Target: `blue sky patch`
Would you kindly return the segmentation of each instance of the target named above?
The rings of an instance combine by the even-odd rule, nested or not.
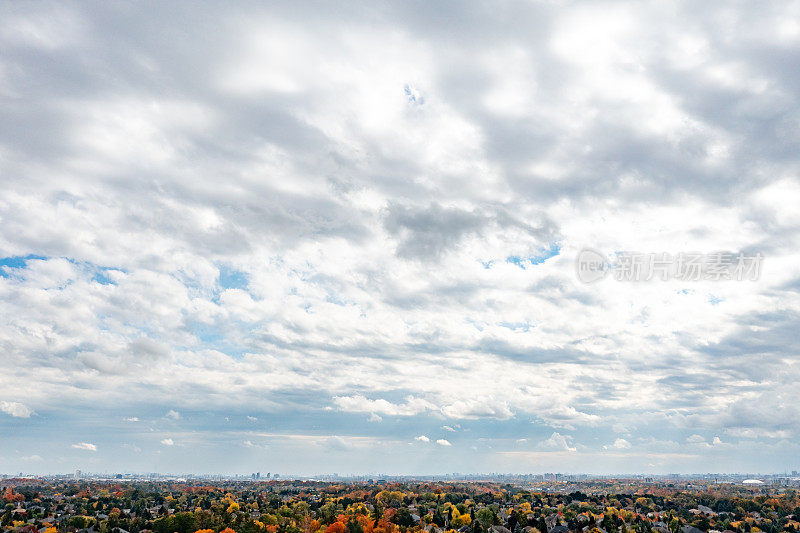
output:
[[[424,104],[424,99],[417,89],[407,83],[404,87],[404,91],[408,99],[409,103],[416,105],[420,105]]]
[[[246,290],[248,285],[248,277],[244,272],[224,266],[219,266],[219,285],[224,289],[239,289]]]
[[[523,257],[514,255],[506,257],[506,262],[509,263],[514,264],[524,269],[529,265],[538,265],[543,263],[547,260],[560,254],[561,247],[557,244],[551,244],[548,248],[544,248],[539,254]]]
[[[108,272],[115,270],[119,270],[114,268],[108,267],[97,267],[96,271],[92,277],[92,281],[96,282],[103,285],[116,285],[118,284],[108,276]]]
[[[43,260],[47,259],[47,257],[30,254],[25,256],[13,256],[0,258],[0,277],[10,278],[11,276],[10,269],[18,269],[27,267],[27,261],[32,260]]]
[[[198,322],[190,323],[188,328],[200,341],[203,349],[213,349],[233,357],[241,357],[246,351],[235,342],[231,342],[231,338],[223,334],[218,327],[212,324],[206,324]],[[238,330],[243,324],[237,323],[235,327]]]
[[[532,328],[536,326],[529,323],[516,322],[512,323],[508,322],[499,322],[498,325],[505,328],[509,329],[513,331],[528,332]]]

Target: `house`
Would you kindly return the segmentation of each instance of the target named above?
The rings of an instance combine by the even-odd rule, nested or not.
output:
[[[670,533],[667,524],[663,522],[655,522],[652,527],[653,531],[656,533]]]

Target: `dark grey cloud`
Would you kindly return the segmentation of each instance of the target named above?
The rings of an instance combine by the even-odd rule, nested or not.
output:
[[[383,222],[387,231],[398,239],[397,256],[406,259],[419,259],[426,260],[437,259],[449,250],[458,247],[465,236],[472,235],[480,236],[489,231],[502,231],[507,228],[518,228],[534,239],[537,246],[545,247],[558,237],[558,227],[546,217],[532,223],[519,220],[502,209],[486,205],[469,211],[455,207],[443,206],[435,202],[426,207],[412,207],[393,202],[387,206]]]

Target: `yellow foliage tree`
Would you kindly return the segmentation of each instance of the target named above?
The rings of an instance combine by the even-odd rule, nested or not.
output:
[[[452,506],[452,512],[451,525],[457,528],[467,525],[471,524],[471,518],[469,512],[461,514],[455,506]]]

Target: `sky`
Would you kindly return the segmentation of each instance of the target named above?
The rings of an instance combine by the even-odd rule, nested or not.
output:
[[[800,2],[502,1],[496,2],[2,2],[0,11],[0,472],[150,472],[324,474],[440,474],[452,472],[587,473],[782,472],[800,469],[800,163]],[[720,253],[761,258],[757,275],[743,279],[685,278],[617,279],[625,257]],[[587,283],[575,262],[585,248],[601,260],[603,277]]]

